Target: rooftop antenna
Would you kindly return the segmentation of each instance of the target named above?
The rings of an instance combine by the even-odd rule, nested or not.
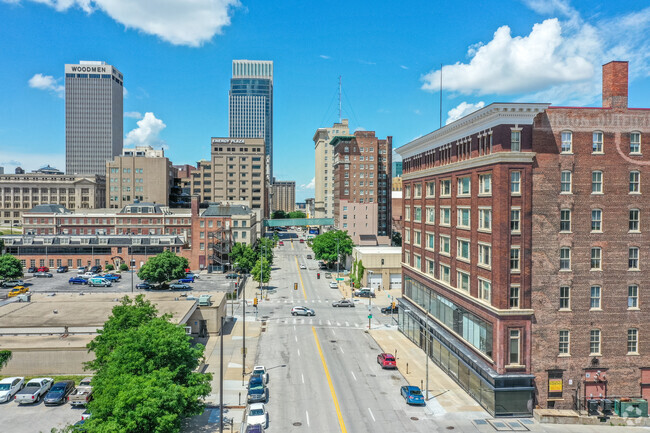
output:
[[[341,103],[342,83],[341,85],[342,80],[342,76],[340,74],[339,77],[339,82],[338,101],[338,111],[339,123],[341,123],[342,122]]]
[[[442,126],[442,94],[443,72],[443,66],[441,63],[440,76],[440,121],[439,119],[440,125],[440,129]]]

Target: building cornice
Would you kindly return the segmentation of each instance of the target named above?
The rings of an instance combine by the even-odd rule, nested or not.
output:
[[[466,170],[489,165],[506,163],[511,164],[528,164],[533,162],[536,152],[497,152],[492,154],[478,157],[443,165],[415,171],[403,174],[402,179],[407,180],[415,179],[423,177],[443,174],[457,171]]]

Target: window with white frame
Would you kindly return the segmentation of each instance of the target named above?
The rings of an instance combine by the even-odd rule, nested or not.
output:
[[[421,183],[417,183],[415,184],[414,185],[414,198],[421,198],[422,196],[422,185]]]
[[[435,243],[434,238],[435,240],[435,235],[432,233],[426,233],[426,243],[425,247],[428,249],[434,250],[435,249],[434,245]]]
[[[426,196],[429,198],[435,197],[435,181],[430,181],[426,183]]]
[[[411,214],[410,210],[411,210],[410,206],[406,206],[405,209],[405,213],[404,217],[405,221],[410,221],[410,214]]]
[[[590,331],[590,355],[592,356],[601,354],[600,350],[601,346],[601,331],[598,329],[593,329],[591,330]]]
[[[592,194],[602,194],[603,192],[603,175],[602,171],[592,171]]]
[[[520,270],[520,247],[518,246],[512,246],[510,249],[510,268],[511,272],[519,272]]]
[[[410,229],[404,229],[404,243],[410,244]]]
[[[629,221],[628,228],[630,232],[639,232],[640,230],[640,213],[639,209],[630,209],[629,212]]]
[[[561,286],[560,289],[560,294],[559,299],[560,303],[559,308],[561,310],[570,310],[571,306],[570,301],[571,297],[570,295],[571,293],[570,286]]]
[[[492,216],[492,212],[491,208],[479,208],[479,230],[484,231],[491,231]]]
[[[565,131],[561,133],[561,153],[571,153],[572,151],[572,132],[570,131]]]
[[[521,210],[518,208],[511,208],[510,215],[510,228],[512,233],[520,233],[521,230],[520,223]]]
[[[634,355],[638,354],[638,329],[634,328],[632,328],[627,330],[627,350],[628,354],[634,354]]]
[[[404,198],[408,199],[409,198],[411,197],[411,187],[410,185],[406,185],[404,188]]]
[[[422,212],[421,213],[422,209],[421,206],[414,206],[414,222],[421,222]]]
[[[457,239],[457,249],[456,256],[457,254],[457,259],[469,262],[470,258],[470,241],[465,239],[459,239],[461,238]]]
[[[514,171],[510,172],[510,189],[511,195],[520,195],[521,193],[521,172],[519,171]]]
[[[491,267],[491,245],[487,244],[479,243],[478,248],[479,255],[478,257],[479,265],[485,267]]]
[[[426,260],[427,264],[427,273],[433,277],[434,277],[435,267],[435,263],[433,260],[429,259]]]
[[[630,153],[636,154],[640,154],[641,152],[641,134],[638,132],[632,132],[630,135]]]
[[[592,153],[603,153],[603,133],[599,131],[595,131],[592,135]]]
[[[638,291],[638,285],[629,285],[628,288],[628,309],[638,309],[638,304],[639,306],[638,299],[639,294]]]
[[[421,270],[421,256],[416,254],[414,254],[414,263],[413,265],[416,269]]]
[[[451,210],[449,206],[441,206],[440,209],[440,220],[439,224],[442,226],[450,226],[451,222]]]
[[[511,130],[511,151],[516,152],[522,151],[521,150],[521,130]]]
[[[442,254],[449,255],[450,253],[450,237],[445,235],[440,235],[439,238],[439,247],[440,251],[438,251]]]
[[[603,230],[603,211],[600,209],[592,209],[591,212],[591,231],[594,232],[602,232]]]
[[[569,355],[570,353],[570,331],[568,330],[560,330],[559,333],[559,354],[562,355]]]
[[[491,282],[487,280],[480,278],[478,280],[478,288],[479,286],[478,294],[478,298],[487,302],[491,302]]]
[[[628,257],[628,270],[639,270],[639,248],[637,247],[631,247],[629,248]]]
[[[640,172],[638,171],[630,171],[629,176],[629,193],[640,193]]]
[[[481,174],[483,175],[479,175],[479,194],[484,195],[491,195],[492,191],[491,184],[492,179],[492,175],[490,174]]]
[[[560,249],[560,270],[570,270],[571,268],[571,251],[569,247],[563,247],[561,248]]]
[[[440,180],[440,196],[443,197],[447,197],[451,196],[451,181],[450,179]]]
[[[435,222],[435,207],[433,206],[426,206],[426,223],[430,224],[434,224]]]
[[[440,280],[448,284],[450,284],[450,268],[448,265],[440,264]]]
[[[410,251],[406,250],[404,250],[404,263],[408,265],[410,265]]]
[[[592,285],[590,289],[590,309],[595,310],[593,309],[597,310],[601,309],[601,298],[602,294],[601,291],[601,287],[596,285]]]
[[[591,248],[591,252],[590,269],[593,270],[602,270],[602,249],[599,247],[593,247]]]
[[[561,193],[566,194],[570,194],[572,191],[572,172],[567,170],[565,170],[561,172]]]
[[[462,177],[457,179],[458,185],[458,190],[457,195],[460,196],[466,196],[470,195],[471,189],[471,180],[469,176],[465,176],[467,177]]]
[[[520,334],[520,330],[510,329],[509,334],[509,365],[520,365],[520,345],[521,347],[520,339],[521,341]]]
[[[461,271],[457,271],[457,288],[464,291],[469,292],[470,292],[470,274],[466,272]]]
[[[421,232],[418,230],[414,230],[414,240],[413,245],[417,246],[421,246]]]
[[[560,214],[560,232],[571,232],[571,210],[569,209],[561,209]]]
[[[457,207],[457,228],[468,229],[470,228],[471,218],[470,208],[466,207]]]
[[[511,287],[510,285],[509,298],[509,308],[512,309],[519,309],[520,307],[520,286],[516,285],[512,285]]]

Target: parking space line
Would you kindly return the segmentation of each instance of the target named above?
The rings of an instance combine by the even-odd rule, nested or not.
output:
[[[368,410],[373,421],[374,422],[376,422],[376,420],[370,408],[368,408]]]
[[[355,381],[357,381],[357,379],[354,373],[352,371],[350,372]]]

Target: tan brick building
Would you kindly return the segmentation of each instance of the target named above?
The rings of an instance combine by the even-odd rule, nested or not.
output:
[[[323,128],[319,128],[313,136],[315,155],[315,209],[311,217],[314,218],[334,218],[334,150],[332,144],[333,137],[344,136],[350,136],[348,119],[342,119],[339,123],[334,123],[332,127]]]
[[[295,191],[296,185],[295,181],[275,181],[272,185],[272,211],[281,210],[287,213],[295,211],[296,209]]]

